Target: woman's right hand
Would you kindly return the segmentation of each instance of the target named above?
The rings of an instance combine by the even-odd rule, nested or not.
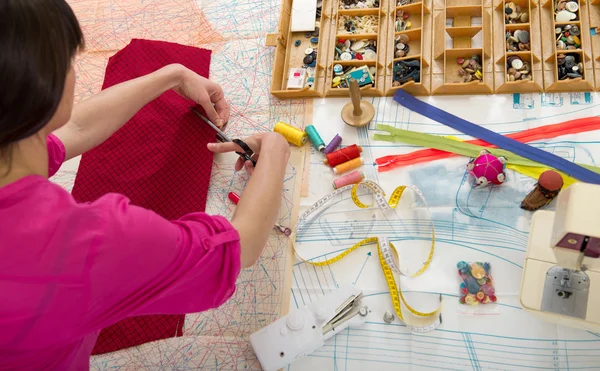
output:
[[[243,140],[255,153],[254,159],[258,165],[260,154],[268,152],[276,156],[289,156],[290,149],[288,143],[282,135],[274,132],[266,132],[253,135]],[[211,152],[216,153],[239,152],[244,152],[240,146],[232,142],[225,142],[223,143],[209,143],[208,148]],[[243,157],[240,156],[235,165],[235,170],[240,171],[243,166],[250,175],[254,172],[254,167],[250,161],[245,161]]]

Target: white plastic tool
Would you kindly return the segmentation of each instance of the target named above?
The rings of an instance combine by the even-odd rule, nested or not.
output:
[[[250,342],[264,371],[276,371],[309,354],[324,345],[326,340],[348,327],[356,327],[362,325],[366,320],[369,314],[369,309],[361,304],[362,292],[353,286],[344,286],[320,299],[281,318],[262,329],[250,335]]]

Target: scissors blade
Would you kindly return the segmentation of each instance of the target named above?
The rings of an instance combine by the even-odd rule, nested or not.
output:
[[[233,141],[215,125],[207,118],[199,112],[195,109],[196,108],[191,107],[189,108],[195,113],[210,126],[215,130],[218,136],[221,141],[229,142]]]

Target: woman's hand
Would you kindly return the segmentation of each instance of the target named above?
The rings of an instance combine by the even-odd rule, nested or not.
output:
[[[229,105],[225,99],[223,92],[220,86],[214,82],[201,76],[190,70],[182,66],[181,83],[173,89],[181,95],[201,105],[210,120],[219,127],[223,126],[228,122],[230,114],[230,109]]]
[[[289,145],[280,134],[272,132],[262,133],[253,135],[243,140],[255,153],[254,160],[258,163],[260,155],[262,149],[267,148],[271,152],[272,150],[274,156],[289,156]],[[239,152],[244,152],[240,146],[232,142],[227,142],[223,143],[208,143],[208,149],[214,153]],[[249,174],[254,173],[254,167],[250,161],[245,161],[243,157],[240,156],[235,165],[235,170],[239,171],[244,167]]]

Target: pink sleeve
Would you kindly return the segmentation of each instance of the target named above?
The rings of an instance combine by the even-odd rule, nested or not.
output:
[[[65,159],[66,155],[66,151],[63,143],[54,135],[50,134],[47,138],[48,160],[48,177],[52,177],[58,171]]]
[[[95,202],[104,211],[104,226],[98,226],[99,231],[92,249],[89,264],[89,285],[88,330],[103,328],[131,316],[149,314],[178,314],[198,312],[218,307],[231,297],[235,290],[235,283],[241,269],[239,234],[225,218],[201,213],[191,213],[176,221],[169,221],[148,210],[131,205],[128,199],[120,195],[110,194]]]

